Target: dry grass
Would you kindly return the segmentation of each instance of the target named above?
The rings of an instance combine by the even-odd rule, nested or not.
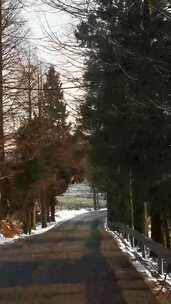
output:
[[[0,223],[0,233],[6,238],[12,238],[17,235],[20,235],[22,232],[21,226],[20,225],[9,220],[2,220]]]

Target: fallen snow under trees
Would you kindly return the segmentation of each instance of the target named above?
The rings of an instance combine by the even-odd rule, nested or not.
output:
[[[50,222],[46,228],[41,228],[41,223],[37,223],[36,228],[34,231],[33,229],[30,235],[27,235],[22,233],[14,236],[15,237],[8,238],[4,237],[4,235],[0,233],[0,245],[6,245],[14,242],[18,239],[22,239],[35,235],[41,234],[66,221],[73,218],[74,217],[88,212],[91,211],[86,209],[72,210],[65,209],[63,210],[58,210],[56,213],[55,222]]]

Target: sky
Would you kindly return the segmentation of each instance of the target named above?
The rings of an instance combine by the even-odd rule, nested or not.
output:
[[[33,2],[31,6],[30,4],[24,11],[24,16],[27,21],[28,19],[28,25],[30,29],[30,39],[32,47],[37,53],[40,61],[50,64],[54,64],[57,71],[61,74],[61,78],[63,83],[63,87],[66,88],[75,86],[75,82],[73,86],[73,79],[80,78],[82,67],[82,59],[79,59],[79,63],[77,65],[73,60],[73,54],[59,47],[59,43],[56,42],[58,38],[63,42],[67,41],[71,39],[72,40],[74,20],[70,16],[65,13],[60,12],[41,3],[37,1],[29,0]],[[82,92],[78,89],[67,90],[63,93],[68,104],[69,110],[72,115],[73,119],[77,114],[76,108],[77,104],[77,97],[79,104],[79,99],[82,94]]]
[[[44,60],[48,62],[53,62],[55,56],[59,56],[56,53],[54,57],[53,51],[48,51],[44,48],[45,40],[48,40],[48,36],[51,32],[52,31],[56,33],[61,36],[61,37],[65,35],[66,31],[69,30],[70,25],[71,21],[71,17],[64,13],[58,12],[54,9],[42,4],[41,5],[37,5],[33,4],[35,5],[29,5],[31,6],[25,8],[24,13],[26,20],[28,20],[28,25],[30,29],[30,39],[33,46],[37,47],[40,59]]]

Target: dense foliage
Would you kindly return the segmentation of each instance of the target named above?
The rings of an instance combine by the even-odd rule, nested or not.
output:
[[[8,161],[8,168],[10,176],[5,180],[2,188],[6,192],[7,187],[11,197],[6,197],[3,208],[5,218],[10,212],[18,217],[23,224],[24,232],[29,233],[35,226],[38,214],[41,216],[42,227],[46,227],[48,221],[55,221],[55,206],[57,203],[56,196],[63,194],[66,190],[70,182],[78,179],[82,179],[82,167],[80,159],[77,154],[79,150],[79,141],[78,136],[71,131],[71,126],[67,119],[68,115],[64,98],[60,76],[55,70],[53,66],[50,66],[47,72],[46,77],[42,91],[41,100],[39,96],[39,109],[38,116],[34,110],[35,105],[32,105],[33,114],[28,116],[20,125],[15,134],[15,143]],[[8,207],[10,201],[10,209]]]
[[[85,84],[88,88],[86,94],[86,99],[80,108],[82,116],[82,129],[90,144],[89,155],[89,164],[91,168],[91,178],[99,189],[103,188],[107,192],[108,200],[108,219],[127,223],[146,233],[148,215],[150,215],[152,231],[152,237],[156,240],[169,243],[167,237],[171,216],[169,204],[170,196],[170,181],[171,167],[170,150],[171,130],[170,126],[171,78],[171,56],[170,52],[171,40],[171,16],[168,1],[129,1],[95,0],[94,11],[90,10],[87,16],[78,26],[75,34],[80,46],[86,48],[86,54],[84,80]]]

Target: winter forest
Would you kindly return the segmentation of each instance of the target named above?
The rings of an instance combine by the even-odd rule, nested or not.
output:
[[[68,74],[73,74],[68,85],[58,67],[58,58],[55,64],[42,61],[30,41],[30,31],[28,23],[23,13],[26,6],[37,5],[33,0],[30,4],[23,0],[1,0],[0,5],[0,221],[18,221],[26,235],[36,226],[36,221],[41,220],[42,227],[46,227],[48,222],[55,220],[55,209],[58,202],[56,197],[65,193],[69,185],[87,180],[96,193],[105,193],[107,200],[107,215],[109,221],[126,224],[144,234],[168,248],[171,246],[171,76],[171,8],[170,1],[164,0],[93,0],[75,0],[71,1],[45,0],[39,1],[39,10],[42,4],[48,8],[68,14],[72,21],[71,33],[62,41],[52,29],[48,28],[48,47],[53,49],[54,56],[58,57],[63,50],[68,58],[72,57],[72,66]],[[39,210],[39,220],[35,210]]]

